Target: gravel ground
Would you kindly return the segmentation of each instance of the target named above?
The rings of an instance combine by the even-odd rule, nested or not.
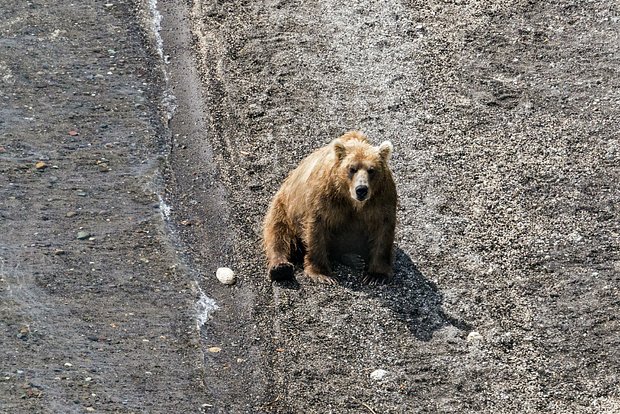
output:
[[[193,306],[200,293],[176,252],[159,208],[158,192],[163,188],[160,161],[166,135],[157,105],[162,95],[160,72],[154,64],[157,58],[145,48],[144,30],[133,6],[92,1],[0,2],[0,222],[0,413],[171,412],[198,412],[207,401],[204,393],[202,359]]]
[[[185,412],[250,413],[410,413],[415,412],[620,413],[619,237],[620,222],[620,10],[616,2],[501,1],[247,1],[161,2],[163,51],[160,57],[150,26],[150,3],[130,5],[85,1],[78,6],[62,1],[0,5],[5,20],[0,25],[1,130],[0,245],[0,332],[5,356],[0,358],[0,411],[13,412]],[[399,192],[395,279],[391,286],[362,286],[355,271],[338,266],[339,286],[313,285],[299,270],[295,283],[269,284],[260,247],[261,223],[269,201],[286,175],[305,155],[350,129],[363,129],[375,144],[390,138],[396,148],[391,163]],[[197,332],[195,304],[202,290],[219,306]],[[219,284],[214,272],[221,265],[234,269],[239,281],[232,287]],[[175,116],[168,122],[170,91],[174,96]],[[91,235],[77,240],[79,230]]]
[[[355,1],[285,2],[211,1],[193,5],[192,20],[211,125],[204,135],[213,149],[230,206],[227,218],[235,240],[231,254],[221,261],[241,272],[240,289],[252,290],[260,298],[247,318],[257,321],[258,338],[272,337],[263,346],[273,348],[265,373],[272,376],[272,402],[261,409],[278,412],[619,412],[618,295],[619,172],[619,9],[614,3],[517,2]],[[300,273],[294,286],[270,286],[265,283],[263,261],[258,246],[261,222],[267,203],[286,174],[306,154],[351,128],[363,129],[376,143],[388,138],[396,145],[392,165],[400,194],[395,283],[385,287],[362,287],[347,269],[340,269],[342,284],[335,288],[313,285]],[[249,401],[222,397],[222,412],[259,411]],[[235,297],[221,294],[222,314]],[[388,372],[380,381],[369,377],[377,368]],[[217,358],[207,368],[218,370]]]

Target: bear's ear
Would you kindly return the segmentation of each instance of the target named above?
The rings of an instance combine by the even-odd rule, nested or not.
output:
[[[334,151],[338,160],[341,161],[346,155],[346,149],[344,145],[340,139],[337,139],[333,141]]]
[[[384,141],[384,142],[380,144],[378,148],[381,158],[385,161],[389,160],[393,151],[393,146],[391,142],[389,141]]]

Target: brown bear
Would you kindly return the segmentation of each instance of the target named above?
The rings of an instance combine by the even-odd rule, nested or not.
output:
[[[264,222],[264,246],[268,262],[268,272],[271,280],[293,279],[294,267],[291,262],[295,252],[302,252],[305,274],[316,282],[333,284],[337,281],[331,274],[331,263],[347,256],[359,257],[366,265],[362,282],[371,284],[388,282],[392,277],[393,247],[397,197],[395,184],[388,163],[394,146],[387,140],[376,147],[372,146],[365,135],[358,131],[350,131],[308,156],[288,176],[272,201]]]

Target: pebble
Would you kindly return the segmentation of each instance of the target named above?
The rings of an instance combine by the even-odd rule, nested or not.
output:
[[[77,212],[73,211],[70,211],[66,213],[66,217],[71,218],[69,217],[73,217],[77,215]]]
[[[224,284],[231,285],[235,283],[236,281],[236,277],[233,271],[229,268],[225,267],[220,267],[222,268],[218,268],[216,272],[216,276],[219,281]]]
[[[370,374],[370,378],[374,380],[380,380],[384,378],[388,373],[388,372],[382,369],[376,369]]]
[[[89,238],[91,236],[89,232],[83,231],[81,231],[77,233],[77,237],[79,240],[83,240]]]
[[[30,330],[28,326],[22,326],[19,330],[17,337],[20,339],[26,339],[30,333]]]
[[[476,331],[473,331],[468,334],[467,339],[468,342],[473,342],[480,341],[484,338],[483,337],[480,333]]]
[[[35,166],[36,169],[41,170],[47,168],[48,166],[45,162],[41,161],[40,161],[36,163]]]
[[[210,347],[209,349],[208,347],[208,352],[213,353],[218,353],[222,350],[221,349],[220,347]]]
[[[266,113],[265,112],[264,108],[260,105],[256,104],[250,104],[248,108],[248,113],[250,117],[258,117],[262,116]]]

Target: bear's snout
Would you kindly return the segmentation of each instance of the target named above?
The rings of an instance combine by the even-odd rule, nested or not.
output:
[[[367,196],[368,194],[368,186],[364,185],[357,185],[355,189],[356,196],[359,201],[363,201]]]

